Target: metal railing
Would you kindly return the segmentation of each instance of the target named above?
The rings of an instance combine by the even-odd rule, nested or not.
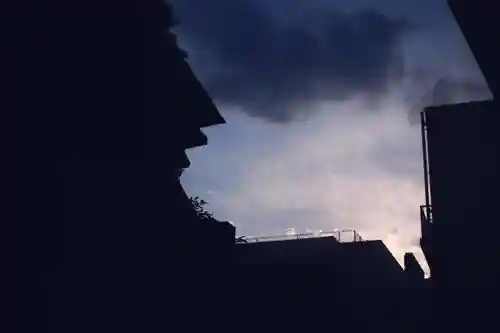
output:
[[[430,209],[432,200],[431,195],[431,189],[430,166],[428,153],[427,130],[426,113],[421,111],[421,125],[422,147],[423,164],[424,174],[424,185],[425,201],[426,213],[430,219],[431,214]]]
[[[420,246],[431,271],[432,275],[432,269],[434,261],[435,255],[433,248],[434,248],[434,224],[432,210],[432,205],[421,205],[420,208],[421,230]]]
[[[421,230],[421,245],[422,247],[423,242],[427,242],[431,237],[432,239],[433,220],[432,211],[432,206],[428,205],[421,205],[420,208]]]
[[[327,237],[334,237],[337,241],[342,242],[360,242],[364,239],[353,229],[336,229],[329,231],[315,231],[303,233],[289,234],[276,235],[268,236],[247,236],[239,237],[239,243],[252,243],[261,242],[280,241],[302,239],[316,238]]]
[[[432,206],[430,205],[421,205],[420,207],[420,211],[421,223],[431,224],[433,223],[432,214]]]

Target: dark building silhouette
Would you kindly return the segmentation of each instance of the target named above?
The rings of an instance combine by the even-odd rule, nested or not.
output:
[[[168,31],[172,25],[171,9],[161,0],[130,3],[126,1],[115,7],[104,1],[93,7],[92,2],[45,2],[24,8],[18,26],[18,70],[19,102],[17,143],[19,153],[18,176],[18,244],[19,266],[18,285],[19,323],[25,332],[150,332],[165,331],[193,312],[193,293],[208,286],[210,279],[199,283],[200,272],[206,272],[199,263],[216,265],[231,255],[229,250],[234,242],[234,227],[214,220],[200,221],[180,183],[180,172],[190,164],[184,150],[206,144],[207,139],[200,129],[225,122],[187,63],[185,53],[178,48],[175,35]]]
[[[265,331],[278,330],[308,331],[321,332],[333,331],[346,332],[362,332],[368,330],[378,330],[388,332],[399,332],[404,331],[417,332],[416,327],[427,328],[426,318],[429,299],[429,287],[417,262],[409,260],[409,267],[403,269],[381,241],[365,241],[354,231],[349,231],[351,238],[345,232],[336,231],[332,232],[312,233],[269,238],[248,238],[246,243],[236,245],[236,253],[239,266],[239,287],[241,291],[237,317],[244,331],[253,331],[265,327]]]
[[[437,321],[447,329],[457,328],[463,325],[484,325],[492,319],[487,302],[494,302],[498,296],[497,289],[500,276],[497,271],[500,246],[489,239],[499,231],[496,215],[500,196],[500,147],[500,134],[496,127],[500,120],[500,115],[494,101],[483,101],[431,107],[425,109],[422,125],[425,129],[425,148],[427,160],[428,204],[421,207],[422,225],[422,234],[421,245],[431,269],[433,284],[435,289]],[[462,319],[457,323],[458,314]],[[461,295],[459,302],[456,295]]]
[[[448,0],[449,6],[493,94],[493,100],[426,107],[421,115],[426,195],[426,203],[421,208],[422,237],[421,245],[430,267],[433,293],[433,329],[437,331],[451,331],[463,329],[484,330],[497,326],[494,305],[498,301],[500,276],[498,268],[500,255],[500,245],[492,239],[499,231],[497,208],[500,201],[500,135],[497,127],[500,120],[500,114],[497,100],[499,92],[498,36],[492,33],[498,25],[498,10],[486,1]]]

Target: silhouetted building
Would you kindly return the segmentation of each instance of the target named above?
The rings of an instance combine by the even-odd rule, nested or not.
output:
[[[423,275],[418,279],[410,279],[403,269],[381,241],[364,241],[354,230],[350,230],[270,237],[248,238],[246,243],[236,245],[236,254],[240,269],[238,318],[244,327],[243,331],[253,331],[263,326],[268,330],[291,330],[298,331],[305,330],[317,332],[335,331],[344,332],[362,332],[368,330],[378,330],[386,332],[412,331],[423,320],[428,291]]]
[[[166,331],[166,324],[175,326],[172,318],[192,314],[179,303],[175,311],[187,311],[180,315],[171,311],[173,300],[192,297],[182,287],[198,262],[221,261],[219,254],[234,242],[234,227],[215,221],[200,221],[180,183],[181,170],[190,164],[184,150],[208,143],[200,129],[225,122],[186,62],[184,52],[177,47],[175,35],[168,31],[172,23],[170,8],[161,0],[132,3],[124,1],[119,7],[112,7],[105,1],[93,7],[91,2],[44,2],[25,9],[19,23],[18,78],[22,90],[19,102],[17,143],[21,160],[18,167],[19,233],[19,252],[22,271],[18,279],[20,287],[19,302],[25,310],[20,313],[20,324],[33,326],[21,331],[78,332],[147,332]],[[208,235],[210,241],[203,242],[202,234]]]
[[[426,197],[426,203],[421,208],[422,237],[421,246],[431,270],[433,294],[433,329],[437,331],[452,331],[464,329],[483,330],[496,326],[496,318],[493,304],[498,300],[500,275],[498,268],[500,255],[500,245],[491,238],[499,232],[497,208],[500,197],[500,133],[497,128],[500,120],[500,112],[497,102],[500,76],[498,54],[499,36],[489,32],[498,30],[498,9],[486,1],[448,0],[449,6],[493,94],[494,100],[427,107],[421,115]]]
[[[500,254],[500,245],[489,239],[500,230],[496,217],[498,203],[500,199],[500,133],[497,128],[500,121],[500,114],[493,101],[484,101],[425,108],[423,126],[425,126],[424,147],[427,159],[428,205],[422,206],[422,248],[428,260],[436,293],[436,304],[441,314],[450,313],[449,321],[440,323],[444,326],[478,322],[484,323],[489,315],[485,305],[486,300],[494,302],[500,276],[497,271]],[[457,323],[456,319],[458,314],[466,318]],[[456,295],[462,296],[458,302]]]
[[[473,246],[489,246],[484,237],[475,237],[472,231],[484,227],[485,233],[494,232],[496,226],[491,217],[495,215],[497,201],[500,197],[499,171],[500,153],[500,133],[497,128],[500,117],[492,101],[465,103],[426,108],[424,116],[426,151],[428,162],[429,213],[431,219],[424,219],[423,241],[426,245],[427,236],[434,240],[433,250],[440,252],[435,246],[439,246],[454,253],[460,248],[469,253],[472,250],[464,245],[479,242]],[[440,265],[447,264],[451,266],[456,259],[459,263],[457,267],[463,266],[462,255],[443,254],[446,258]],[[436,254],[434,258],[430,258],[431,268],[435,265],[435,260],[440,260],[440,255]],[[439,268],[436,268],[435,274],[439,274]]]

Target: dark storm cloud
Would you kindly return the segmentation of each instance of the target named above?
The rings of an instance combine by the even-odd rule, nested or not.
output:
[[[278,122],[292,120],[309,110],[298,106],[318,99],[343,100],[359,95],[376,97],[383,93],[391,80],[402,75],[402,59],[399,47],[399,39],[409,26],[405,20],[391,19],[372,9],[358,10],[347,12],[336,8],[308,9],[305,1],[302,13],[293,15],[294,19],[279,16],[263,2],[247,0],[183,0],[172,1],[176,15],[180,20],[179,35],[203,53],[215,70],[203,80],[207,89],[216,100],[223,104],[240,106],[250,115]]]

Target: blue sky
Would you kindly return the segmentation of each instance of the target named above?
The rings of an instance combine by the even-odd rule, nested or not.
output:
[[[228,0],[181,0],[172,2],[181,22],[177,31],[181,46],[189,52],[191,65],[214,98],[227,124],[204,130],[209,139],[209,145],[187,152],[193,164],[183,175],[182,182],[189,195],[202,197],[210,203],[206,207],[220,220],[229,220],[236,224],[238,235],[260,235],[282,233],[289,227],[297,230],[314,229],[354,228],[366,239],[382,239],[399,261],[405,252],[411,251],[423,258],[417,244],[420,234],[419,207],[424,201],[420,130],[414,121],[420,106],[434,101],[421,99],[434,85],[439,78],[448,77],[453,82],[452,101],[457,102],[488,97],[489,92],[455,88],[465,82],[484,85],[482,76],[444,0],[340,0],[335,2],[323,0],[280,0],[270,1]],[[369,11],[363,16],[349,14],[359,10]],[[312,32],[328,38],[310,39]],[[239,8],[241,17],[235,17],[234,8]],[[311,45],[306,51],[300,45]],[[329,30],[323,35],[325,25]],[[282,32],[293,31],[295,35]]]

